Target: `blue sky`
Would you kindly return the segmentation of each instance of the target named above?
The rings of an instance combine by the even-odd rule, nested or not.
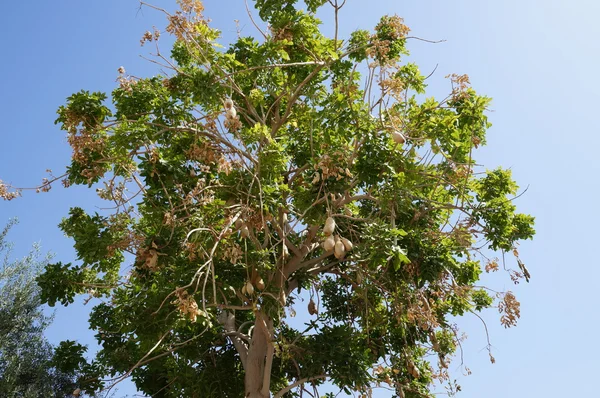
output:
[[[450,73],[467,73],[477,91],[493,97],[488,146],[479,151],[476,160],[490,168],[500,165],[510,167],[521,186],[530,188],[517,202],[520,210],[536,216],[536,240],[521,245],[520,252],[533,276],[530,284],[513,286],[506,275],[496,275],[484,283],[499,290],[512,289],[522,304],[522,318],[517,328],[506,331],[499,323],[499,315],[492,310],[484,314],[490,332],[496,364],[489,364],[483,327],[475,317],[457,320],[470,337],[464,345],[465,364],[474,372],[468,377],[452,366],[465,398],[595,396],[597,306],[595,283],[598,279],[596,227],[600,222],[597,206],[599,164],[596,159],[600,137],[595,131],[600,83],[595,69],[599,63],[600,1],[586,0],[433,1],[349,0],[341,15],[341,34],[360,28],[371,29],[382,14],[397,14],[405,18],[414,35],[433,40],[446,39],[444,43],[434,45],[416,41],[410,42],[411,60],[418,63],[426,75],[438,65],[437,71],[429,81],[431,94],[443,94],[448,87],[444,76]],[[49,168],[59,175],[70,157],[64,134],[54,124],[55,112],[68,95],[81,89],[111,92],[120,65],[136,76],[156,75],[157,68],[140,57],[151,49],[138,46],[142,33],[153,26],[165,27],[161,14],[147,9],[139,13],[136,0],[64,0],[57,2],[6,2],[0,15],[0,44],[2,49],[0,103],[0,180],[28,187],[39,182]],[[0,202],[0,225],[15,216],[21,221],[11,235],[18,254],[24,254],[33,242],[40,241],[44,250],[55,252],[57,261],[74,261],[72,245],[56,227],[71,206],[82,205],[92,210],[97,203],[94,193],[80,188],[63,189],[58,185],[48,194],[29,193],[14,202]],[[87,307],[78,304],[57,310],[55,322],[47,333],[52,342],[70,338],[93,345],[93,336],[87,329]],[[240,19],[244,35],[255,33],[246,18],[242,0],[205,0],[207,14],[224,33],[224,44],[235,35],[234,19]],[[173,10],[175,0],[156,0],[154,4]],[[118,396],[134,392],[133,387],[124,384]],[[331,13],[322,13],[327,29],[331,28]]]

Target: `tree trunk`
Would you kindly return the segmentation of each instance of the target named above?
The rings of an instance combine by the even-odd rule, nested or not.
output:
[[[272,329],[272,321],[264,314],[260,312],[256,312],[256,318],[246,362],[245,381],[245,398],[269,398],[270,394],[270,375],[273,356]]]

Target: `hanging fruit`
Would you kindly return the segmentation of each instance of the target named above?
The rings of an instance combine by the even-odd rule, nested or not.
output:
[[[224,105],[226,112],[226,118],[229,119],[235,119],[237,114],[237,111],[232,100],[229,98],[225,100]]]
[[[246,292],[250,295],[252,295],[254,292],[254,287],[250,281],[248,281],[245,286],[246,290]]]
[[[241,229],[240,230],[240,234],[242,239],[244,239],[248,238],[250,234],[249,235],[249,230],[247,226],[248,225],[243,225]]]
[[[334,237],[331,235],[326,238],[326,239],[323,243],[323,247],[326,252],[333,251],[336,243]]]
[[[408,361],[407,367],[410,374],[416,379],[418,379],[420,376],[420,372],[418,368],[416,367],[412,361]]]
[[[311,298],[308,305],[308,311],[310,315],[314,315],[318,314],[318,313],[315,302],[314,302],[312,298]]]
[[[231,108],[226,111],[226,118],[231,120],[236,118],[237,114],[236,108],[232,106]]]
[[[340,237],[340,240],[343,244],[346,251],[351,251],[353,247],[353,245],[351,241],[343,237]]]
[[[335,230],[336,225],[335,221],[332,217],[328,217],[325,223],[325,225],[323,229],[323,233],[327,236],[328,236],[332,235]]]
[[[256,287],[260,290],[264,290],[265,288],[265,284],[264,280],[260,277],[259,277],[256,283]]]
[[[406,138],[405,137],[402,133],[397,131],[393,131],[391,134],[394,142],[398,144],[403,144],[406,142]]]
[[[334,254],[337,259],[340,260],[344,258],[346,250],[345,249],[343,242],[340,240],[335,244],[334,250]]]

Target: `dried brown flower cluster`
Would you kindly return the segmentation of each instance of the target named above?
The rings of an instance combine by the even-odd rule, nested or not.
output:
[[[196,322],[198,316],[205,316],[204,311],[200,310],[197,303],[193,297],[194,296],[189,295],[188,292],[182,289],[178,289],[175,294],[176,294],[177,299],[171,303],[177,305],[178,310],[185,316],[187,316],[192,322]]]
[[[159,254],[158,253],[156,244],[152,242],[152,247],[145,249],[141,249],[138,253],[136,260],[136,263],[141,264],[142,268],[146,269],[152,272],[159,270],[158,263],[158,258]]]
[[[435,304],[433,300],[427,300],[424,298],[409,306],[406,311],[407,318],[409,322],[414,324],[425,330],[432,330],[440,326],[436,314],[431,309]]]
[[[177,11],[175,14],[167,16],[169,23],[165,30],[174,36],[179,40],[185,42],[195,39],[197,35],[197,31],[196,27],[200,24],[204,25],[207,23],[204,19],[202,13],[204,9],[203,3],[199,0],[179,0],[176,2],[180,5],[181,11]]]
[[[143,46],[147,42],[159,41],[160,35],[161,35],[159,30],[155,28],[154,28],[152,32],[150,31],[146,31],[143,35],[140,41],[140,45]]]
[[[395,63],[397,61],[390,58],[389,54],[391,49],[392,41],[405,38],[411,30],[403,23],[404,19],[396,15],[395,15],[393,16],[385,16],[382,20],[376,27],[376,31],[383,32],[386,37],[385,39],[381,39],[378,35],[374,35],[371,42],[372,46],[367,51],[367,55],[374,58],[377,58],[381,64],[387,65]]]
[[[119,75],[116,80],[119,84],[119,87],[124,90],[130,93],[134,90],[132,86],[136,84],[138,80],[131,76],[126,75],[126,73],[125,68],[121,66],[118,70]]]
[[[390,37],[390,39],[395,40],[403,38],[407,36],[410,31],[410,28],[404,24],[404,19],[396,15],[384,17],[382,21],[376,26],[375,30],[378,31],[382,30],[385,25],[386,32]]]
[[[465,74],[461,75],[457,74],[452,74],[445,77],[450,79],[452,84],[452,91],[451,96],[456,100],[463,98],[467,95],[467,91],[470,87],[470,83],[469,76]]]
[[[240,120],[239,121],[239,116],[234,116],[236,117],[227,117],[224,121],[224,127],[230,131],[238,131],[242,128],[242,124]]]
[[[390,94],[396,101],[401,102],[405,101],[406,87],[404,81],[399,78],[395,77],[388,77],[390,78],[385,78],[380,81],[379,85],[384,92]]]
[[[234,242],[232,244],[225,246],[221,256],[223,259],[229,261],[231,264],[236,265],[242,257],[243,251],[240,245]]]
[[[271,33],[273,41],[293,41],[293,32],[291,29],[291,23],[288,23],[287,25],[279,29],[275,29],[271,26],[269,26],[269,29]]]
[[[196,14],[197,16],[201,16],[204,10],[204,6],[202,2],[199,0],[177,0],[177,2],[184,13],[191,14]]]
[[[485,270],[488,274],[490,272],[494,272],[498,271],[499,268],[498,259],[492,259],[487,262],[485,266]]]
[[[201,144],[192,144],[185,154],[188,159],[201,162],[205,164],[212,164],[218,161],[219,158],[221,157],[217,146],[212,144],[208,142],[204,142]]]
[[[315,175],[313,180],[313,184],[318,184],[321,180],[325,180],[333,176],[336,180],[340,180],[346,177],[352,177],[352,174],[348,168],[342,166],[346,163],[344,160],[344,156],[341,152],[337,151],[330,155],[326,154],[321,157],[318,164],[314,166],[315,171]]]
[[[503,314],[501,318],[501,322],[504,327],[507,328],[517,325],[517,321],[520,317],[520,302],[516,300],[516,298],[512,292],[509,291],[504,294],[503,300],[498,305],[499,312]]]
[[[2,180],[0,180],[0,198],[9,201],[16,198],[21,196],[21,195],[20,191],[9,191],[9,189],[7,185],[2,182]]]
[[[183,201],[184,206],[189,206],[194,204],[205,205],[214,201],[214,192],[210,189],[206,188],[205,183],[205,179],[199,178],[197,181],[196,186],[185,196],[184,203]]]

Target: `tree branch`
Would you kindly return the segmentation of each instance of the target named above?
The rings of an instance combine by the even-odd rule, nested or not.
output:
[[[219,315],[218,320],[223,326],[226,332],[225,334],[231,341],[238,352],[243,367],[246,369],[246,365],[248,353],[248,348],[242,339],[248,337],[240,333],[236,330],[235,323],[235,315],[230,312],[224,311]]]
[[[311,381],[322,379],[325,379],[329,377],[329,375],[324,374],[319,376],[307,377],[299,380],[293,383],[279,391],[273,398],[279,398],[283,397],[286,393],[299,386]]]

